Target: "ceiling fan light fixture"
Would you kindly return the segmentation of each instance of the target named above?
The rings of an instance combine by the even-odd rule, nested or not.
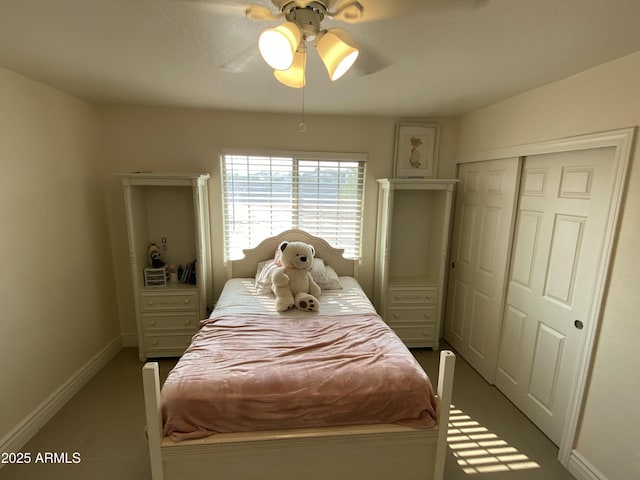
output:
[[[259,49],[262,56],[267,64],[276,70],[286,70],[290,68],[294,60],[294,57],[302,36],[301,31],[295,23],[291,22],[287,22],[274,28],[269,28],[263,31],[259,38]]]
[[[274,70],[274,76],[279,82],[289,87],[296,88],[300,88],[304,87],[306,82],[305,73],[306,51],[296,51],[293,62],[290,68],[286,70]]]
[[[359,54],[359,50],[346,42],[345,35],[338,29],[334,29],[323,32],[316,41],[316,48],[325,66],[332,81],[337,80],[347,72],[356,60]]]

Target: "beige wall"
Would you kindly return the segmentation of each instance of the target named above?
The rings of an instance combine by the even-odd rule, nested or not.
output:
[[[367,153],[362,262],[360,269],[360,280],[367,293],[372,294],[376,222],[377,192],[376,179],[392,175],[396,117],[307,116],[308,131],[302,134],[298,130],[299,116],[164,108],[102,107],[105,163],[113,178],[110,188],[110,197],[115,265],[118,282],[122,331],[127,335],[135,334],[135,322],[129,270],[122,193],[116,173],[140,170],[210,173],[210,201],[215,298],[226,280],[222,254],[222,212],[218,150],[224,148],[353,152]],[[457,120],[440,118],[427,120],[437,122],[442,126],[440,154],[441,160],[440,177],[450,177],[455,174],[454,166],[455,146],[457,139]]]
[[[0,237],[0,304],[3,310],[0,325],[0,364],[2,371],[0,388],[0,445],[9,438],[12,430],[91,359],[119,336],[108,231],[105,219],[105,200],[100,180],[95,171],[96,157],[99,151],[99,126],[97,110],[91,105],[0,68],[0,193],[0,223],[2,230]]]
[[[576,451],[610,480],[637,478],[640,467],[640,433],[637,408],[640,397],[640,354],[636,344],[640,337],[640,289],[637,277],[640,270],[640,207],[640,150],[636,141],[630,169],[626,198],[623,209],[619,234],[588,392],[576,445]],[[640,52],[634,54],[586,72],[464,116],[460,124],[460,153],[467,153],[640,125]]]

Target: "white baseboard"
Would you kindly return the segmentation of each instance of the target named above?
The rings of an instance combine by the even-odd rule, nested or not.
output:
[[[581,455],[573,449],[570,455],[569,461],[566,469],[578,480],[607,480],[607,477],[600,472],[589,462]]]
[[[94,375],[110,361],[122,348],[122,338],[118,336],[72,375],[69,379],[52,393],[12,430],[0,440],[0,452],[18,452]],[[4,466],[0,462],[0,469]]]

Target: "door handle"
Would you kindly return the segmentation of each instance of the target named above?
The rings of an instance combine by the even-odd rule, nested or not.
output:
[[[579,320],[575,320],[574,322],[574,326],[579,330],[581,330],[585,327],[584,326],[583,322]]]

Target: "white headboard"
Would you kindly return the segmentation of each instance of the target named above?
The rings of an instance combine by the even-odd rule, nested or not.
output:
[[[325,263],[333,268],[338,275],[357,277],[358,260],[343,257],[344,249],[334,248],[325,240],[298,229],[291,229],[262,241],[257,247],[243,250],[245,256],[241,259],[228,261],[228,278],[245,278],[254,277],[256,272],[258,263],[262,261],[274,258],[276,249],[283,241],[302,241],[313,246],[316,253],[315,257],[323,259]]]

